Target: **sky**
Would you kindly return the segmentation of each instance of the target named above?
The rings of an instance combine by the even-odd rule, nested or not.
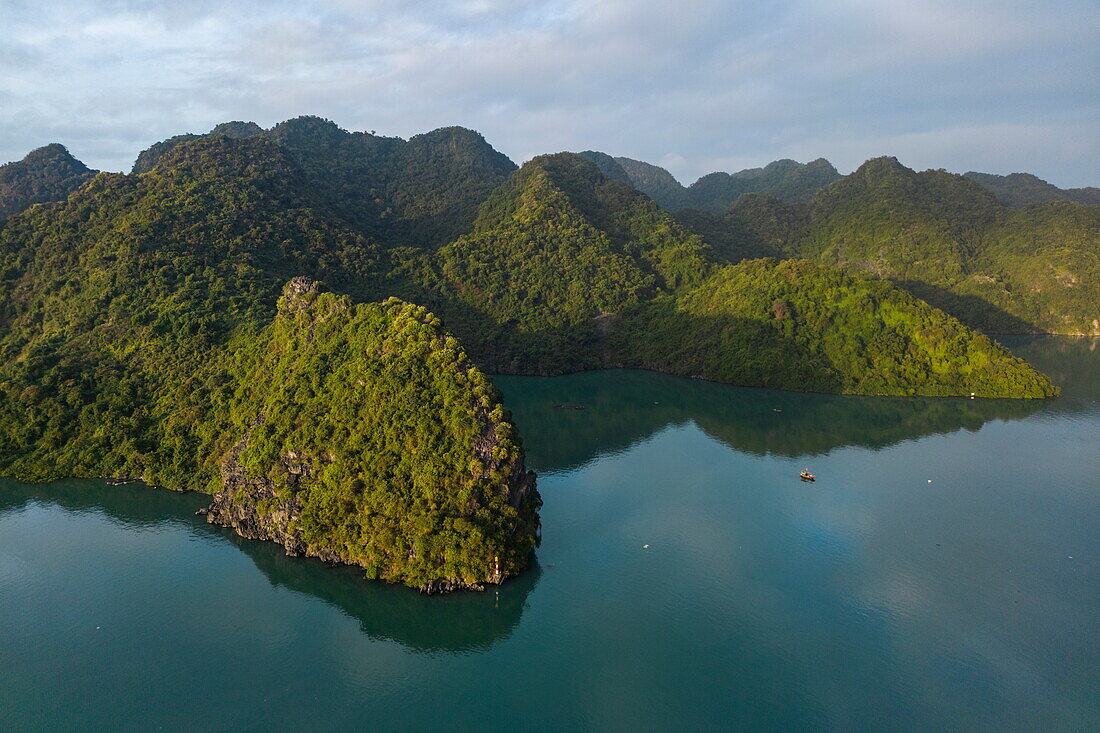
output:
[[[517,163],[544,152],[593,149],[661,164],[686,184],[713,170],[734,171],[789,157],[803,162],[824,156],[846,173],[871,156],[893,155],[910,167],[998,173],[1031,172],[1062,187],[1100,184],[1100,0],[604,0],[264,0],[0,0],[0,162],[18,159],[35,147],[58,141],[94,169],[128,170],[140,149],[177,133],[207,131],[222,120],[253,120],[265,127],[303,114],[321,115],[345,128],[406,137],[450,124],[471,127]]]

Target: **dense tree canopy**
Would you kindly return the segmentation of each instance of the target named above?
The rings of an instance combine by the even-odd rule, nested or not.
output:
[[[0,166],[0,219],[22,211],[35,204],[57,201],[65,198],[92,177],[95,173],[71,155],[64,146],[54,143],[33,151],[22,160]]]
[[[702,177],[688,187],[684,187],[666,169],[647,163],[627,158],[611,158],[602,153],[587,152],[582,154],[598,164],[608,177],[616,177],[608,161],[615,162],[631,184],[648,195],[663,208],[672,213],[682,209],[692,209],[720,215],[743,194],[766,193],[787,202],[806,202],[818,190],[841,176],[827,160],[819,159],[803,164],[787,159],[775,161],[762,168],[746,169],[735,173],[715,172]]]
[[[743,196],[722,216],[686,211],[677,215],[680,221],[713,244],[716,252],[733,262],[750,257],[806,257],[822,264],[856,268],[890,280],[969,325],[990,333],[1031,333],[1100,334],[1100,206],[1054,202],[1009,209],[968,178],[939,171],[914,172],[890,157],[870,160],[850,175],[821,190],[808,205],[787,204],[767,195]]]
[[[472,587],[519,571],[537,537],[539,500],[514,427],[484,370],[538,375],[626,365],[738,384],[858,394],[1044,397],[1056,392],[1049,380],[977,332],[890,283],[845,270],[862,266],[918,292],[921,284],[1040,321],[1051,316],[1026,289],[1053,277],[1068,294],[1059,306],[1075,324],[1090,313],[1096,218],[1090,206],[1051,204],[1009,211],[967,179],[938,172],[916,173],[883,159],[819,191],[811,203],[790,204],[765,194],[742,195],[727,213],[683,212],[675,219],[631,184],[630,167],[600,154],[538,156],[519,169],[472,131],[450,127],[405,140],[344,131],[322,118],[305,116],[264,131],[250,123],[226,123],[207,135],[174,138],[141,154],[137,174],[97,174],[50,206],[36,206],[0,222],[0,472],[32,479],[72,476],[125,476],[215,495],[208,516],[248,536],[277,540],[291,551],[362,566],[370,576],[427,588]],[[783,163],[742,179],[807,177],[810,166]],[[1034,279],[976,280],[985,262]]]

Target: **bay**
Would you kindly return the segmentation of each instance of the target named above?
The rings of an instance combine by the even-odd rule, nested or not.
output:
[[[543,540],[530,571],[494,591],[438,597],[364,581],[356,571],[284,556],[276,545],[244,540],[193,515],[206,498],[87,480],[35,485],[0,479],[0,730],[727,730],[1083,730],[1100,720],[1100,509],[1100,339],[1006,338],[1005,342],[1063,385],[1063,397],[1050,401],[857,398],[744,389],[633,371],[594,372],[554,378],[496,377],[522,434],[545,501]],[[810,485],[797,477],[808,466],[819,478]]]

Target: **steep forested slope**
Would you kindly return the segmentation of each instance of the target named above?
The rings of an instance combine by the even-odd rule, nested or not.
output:
[[[537,501],[511,428],[488,381],[424,310],[392,301],[382,306],[355,306],[331,296],[305,296],[310,308],[292,309],[269,327],[281,286],[289,278],[307,271],[363,298],[377,294],[383,278],[378,247],[344,225],[310,192],[306,177],[280,147],[267,140],[218,137],[181,143],[144,176],[102,175],[58,207],[28,211],[0,228],[0,354],[0,471],[37,480],[59,476],[135,475],[164,486],[220,492],[211,517],[284,542],[292,550],[360,564],[383,578],[433,587],[492,580],[490,559],[499,555],[505,575],[519,570],[535,536]],[[356,522],[362,531],[348,535],[348,522]]]
[[[957,395],[1046,397],[1055,393],[1049,381],[999,346],[927,304],[885,282],[850,275],[804,261],[760,259],[722,268],[696,287],[683,290],[674,297],[659,298],[625,314],[623,331],[616,335],[623,365],[740,384],[826,392],[890,395]]]
[[[684,212],[679,219],[714,245],[716,250],[734,262],[741,257],[800,256],[825,264],[858,268],[893,281],[973,327],[996,333],[1100,333],[1100,207],[1057,202],[1008,209],[970,179],[940,171],[913,172],[890,157],[870,160],[852,174],[821,190],[808,205],[789,205],[769,197],[743,196],[721,217]]]
[[[605,178],[594,165],[573,154],[559,154],[534,158],[486,201],[471,232],[434,253],[409,262],[411,299],[422,297],[445,316],[448,323],[491,370],[525,373],[556,373],[600,366],[602,315],[617,312],[658,292],[701,280],[709,264],[701,255],[702,241],[683,230],[647,198],[624,183]]]
[[[151,483],[215,494],[207,516],[247,536],[280,541],[289,551],[362,566],[369,575],[430,589],[481,585],[520,571],[537,537],[539,499],[510,419],[484,371],[547,374],[626,365],[739,384],[847,393],[1045,397],[1057,391],[1048,380],[989,340],[889,283],[843,272],[854,265],[897,280],[915,292],[978,300],[1044,318],[1021,294],[1061,284],[1074,319],[1088,314],[1096,221],[1092,207],[1061,203],[1008,211],[966,178],[934,172],[916,174],[887,160],[874,162],[801,204],[762,194],[743,196],[723,215],[691,210],[675,219],[632,185],[631,167],[601,154],[539,156],[519,169],[472,131],[449,127],[405,140],[345,131],[321,118],[303,117],[264,131],[251,123],[226,123],[208,135],[173,138],[143,154],[133,174],[88,174],[53,150],[54,161],[85,182],[53,205],[33,207],[0,222],[0,473],[41,480],[65,475],[141,477]],[[976,267],[1004,267],[1031,280],[975,278]],[[775,179],[806,174],[808,166],[778,165]],[[768,179],[768,168],[745,179]],[[776,262],[797,255],[818,260]]]
[[[54,143],[35,150],[21,160],[0,166],[0,219],[22,211],[35,204],[62,200],[92,177],[95,172],[73,157],[64,146]]]
[[[223,136],[233,138],[248,138],[263,133],[263,128],[252,122],[234,121],[216,125],[210,132],[203,135],[199,135],[188,133],[177,135],[160,142],[154,144],[139,154],[132,168],[131,173],[138,174],[150,171],[163,156],[180,144],[204,137],[216,137]]]
[[[638,366],[728,382],[797,389],[884,394],[963,394],[1045,396],[1054,393],[1049,382],[1000,348],[939,312],[886,284],[842,276],[839,271],[799,264],[721,267],[721,256],[629,185],[603,176],[594,164],[569,153],[532,159],[486,202],[471,233],[434,253],[406,261],[406,297],[429,302],[491,371],[553,374],[609,366]]]
[[[423,308],[392,299],[380,304],[353,304],[348,297],[317,293],[313,282],[301,277],[287,285],[274,324],[230,353],[236,391],[229,405],[229,425],[216,451],[225,456],[208,519],[235,527],[244,536],[278,541],[292,552],[365,567],[367,575],[438,591],[498,581],[523,569],[537,537],[539,500],[532,475],[526,474],[517,436],[489,379],[473,366],[456,340],[442,332],[440,322]]]
[[[204,137],[260,137],[277,144],[296,165],[313,192],[349,226],[381,243],[433,248],[467,231],[481,201],[516,168],[507,157],[490,147],[478,133],[459,127],[443,128],[405,140],[362,132],[348,132],[322,117],[304,116],[281,123],[266,131],[253,123],[222,123],[205,136],[183,135],[158,143],[142,153],[134,167],[134,173],[148,172],[160,157],[181,143]]]

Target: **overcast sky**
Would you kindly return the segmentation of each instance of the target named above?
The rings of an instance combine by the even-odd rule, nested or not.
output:
[[[0,0],[0,162],[17,159],[33,148],[56,140],[96,169],[127,170],[139,150],[179,132],[205,132],[221,120],[253,120],[265,126],[305,113],[326,116],[345,128],[405,137],[445,125],[471,126],[518,163],[541,152],[593,149],[659,163],[687,183],[712,170],[735,170],[787,156],[802,161],[825,156],[846,173],[867,158],[890,153],[911,167],[1002,173],[1030,171],[1060,186],[1100,185],[1100,0],[672,0],[452,0],[264,0]]]

